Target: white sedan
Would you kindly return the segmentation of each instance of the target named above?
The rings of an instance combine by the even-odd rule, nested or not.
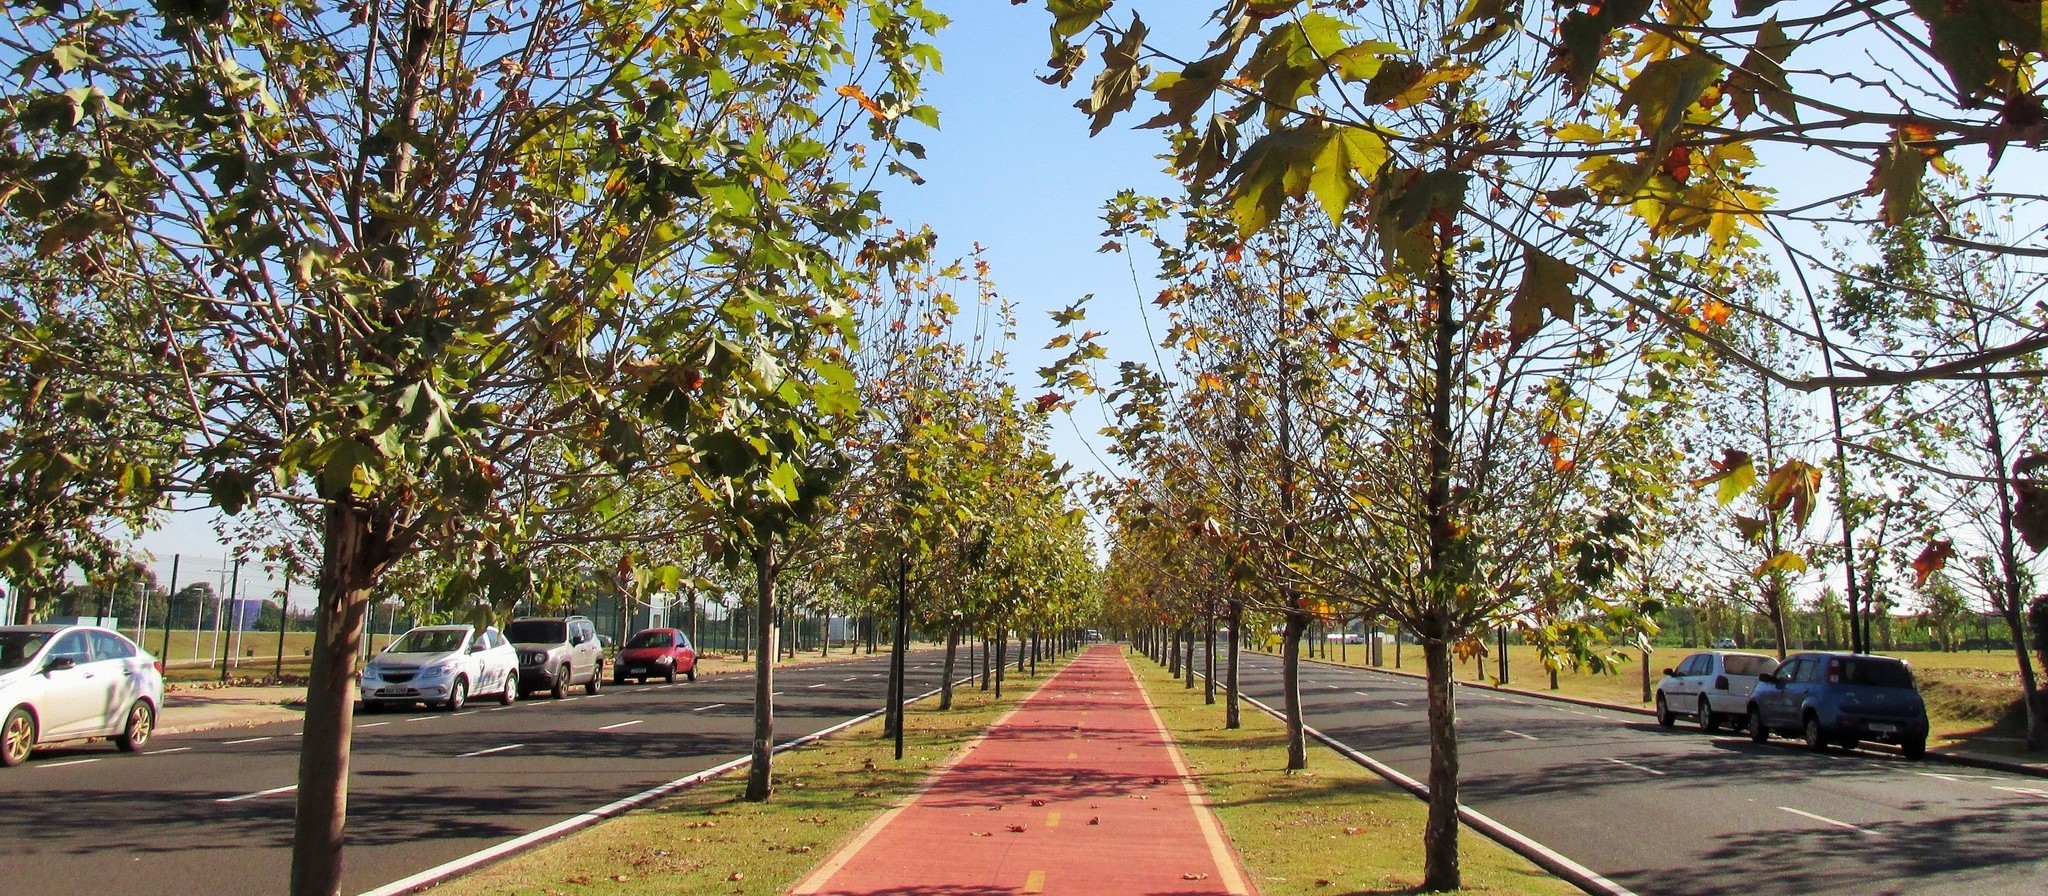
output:
[[[96,627],[54,625],[0,626],[0,766],[19,766],[35,748],[59,742],[110,736],[122,751],[141,750],[153,733],[163,693],[161,670],[156,660],[119,633]]]
[[[363,710],[374,713],[389,705],[438,704],[451,711],[460,710],[471,694],[495,694],[503,705],[516,700],[518,661],[516,649],[492,626],[479,631],[468,625],[419,626],[407,632],[365,665],[359,686]]]
[[[1715,650],[1693,653],[1675,668],[1665,670],[1665,676],[1657,686],[1655,698],[1657,716],[1660,726],[1671,727],[1679,715],[1691,716],[1706,733],[1716,731],[1721,720],[1746,717],[1750,694],[1757,686],[1760,675],[1774,672],[1779,665],[1775,658],[1759,654]]]

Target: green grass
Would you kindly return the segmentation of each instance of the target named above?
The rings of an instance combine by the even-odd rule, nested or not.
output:
[[[1311,742],[1306,772],[1284,773],[1285,731],[1279,722],[1248,704],[1243,707],[1241,729],[1225,730],[1221,705],[1204,705],[1200,689],[1186,690],[1143,656],[1133,655],[1132,662],[1206,792],[1262,896],[1412,893],[1422,878],[1422,833],[1427,809],[1423,802],[1328,749]],[[1467,828],[1460,837],[1465,892],[1491,894],[1578,894],[1580,890]]]
[[[1000,704],[978,689],[961,687],[952,710],[940,713],[935,698],[913,705],[906,714],[905,760],[897,763],[876,719],[825,741],[775,757],[776,793],[768,803],[744,802],[745,770],[695,786],[647,807],[596,825],[428,891],[439,896],[522,894],[549,896],[672,894],[780,894],[795,885],[882,812],[910,796],[939,763],[960,749],[1059,667],[1041,661],[1038,680],[1010,673]]]

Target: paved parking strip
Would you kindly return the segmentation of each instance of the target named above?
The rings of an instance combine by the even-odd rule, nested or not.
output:
[[[674,689],[610,685],[599,696],[555,701],[540,697],[487,711],[358,717],[352,759],[348,858],[342,892],[362,892],[747,753],[751,731],[752,675],[709,676]],[[68,892],[79,881],[93,881],[90,892],[145,892],[170,896],[270,896],[285,889],[298,754],[298,721],[233,731],[163,736],[138,755],[117,755],[106,744],[40,751],[25,766],[0,773],[0,879],[27,892]],[[884,680],[841,681],[847,674],[885,668],[885,654],[841,663],[779,667],[775,681],[793,690],[775,704],[778,740],[792,739],[882,707]],[[908,692],[921,693],[937,686],[937,674],[912,670]]]
[[[2039,896],[2048,877],[2048,857],[2038,845],[2048,826],[2048,788],[2037,779],[1970,773],[1870,752],[1811,754],[1787,740],[1757,746],[1738,734],[1705,735],[1688,723],[1664,730],[1646,716],[1460,687],[1457,692],[1465,803],[1643,896],[1710,896],[1738,892]],[[1302,688],[1307,723],[1406,774],[1426,779],[1428,756],[1424,681],[1406,676],[1306,663],[1317,682],[1342,682],[1346,689]],[[1246,651],[1240,676],[1246,695],[1280,706],[1279,658]]]

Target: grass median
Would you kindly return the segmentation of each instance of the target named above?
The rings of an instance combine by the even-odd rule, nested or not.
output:
[[[879,815],[914,792],[934,768],[963,747],[1064,664],[1040,663],[1038,677],[1008,672],[1002,701],[970,685],[956,689],[954,709],[940,713],[935,697],[913,704],[906,713],[905,760],[895,762],[891,742],[882,738],[879,718],[819,742],[775,757],[776,792],[768,803],[744,802],[745,770],[741,769],[433,888],[434,896],[554,896],[663,894],[776,894],[785,892]]]
[[[1422,838],[1426,804],[1353,762],[1311,740],[1306,772],[1284,773],[1285,730],[1279,721],[1245,703],[1240,730],[1225,730],[1221,705],[1204,705],[1200,685],[1188,690],[1147,659],[1134,654],[1131,662],[1204,789],[1262,896],[1414,893],[1422,878]],[[1543,896],[1581,893],[1578,889],[1468,828],[1460,838],[1466,893]]]

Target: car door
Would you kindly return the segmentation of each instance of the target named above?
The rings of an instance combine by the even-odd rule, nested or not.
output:
[[[138,676],[136,648],[119,634],[95,630],[90,635],[95,670],[106,682],[107,699],[99,725],[91,726],[107,732],[116,732],[125,727],[127,710],[136,698],[145,684]]]
[[[1793,678],[1806,663],[1805,659],[1794,659],[1779,668],[1774,681],[1760,682],[1753,693],[1754,700],[1764,715],[1766,722],[1773,728],[1789,727],[1787,716],[1797,713],[1787,708],[1791,700]]]
[[[573,624],[572,638],[575,642],[574,652],[576,669],[593,678],[601,674],[600,666],[602,646],[596,637],[593,624],[586,620],[579,620]]]
[[[492,629],[485,633],[491,644],[489,652],[497,668],[498,677],[492,692],[499,692],[516,688],[516,678],[518,670],[517,652],[499,631]]]
[[[40,740],[56,740],[82,736],[88,725],[96,725],[108,695],[106,682],[93,667],[89,634],[82,629],[63,633],[37,660],[44,680],[42,701],[35,707],[40,723]],[[66,669],[51,669],[49,664],[58,659],[68,659],[73,665]]]

